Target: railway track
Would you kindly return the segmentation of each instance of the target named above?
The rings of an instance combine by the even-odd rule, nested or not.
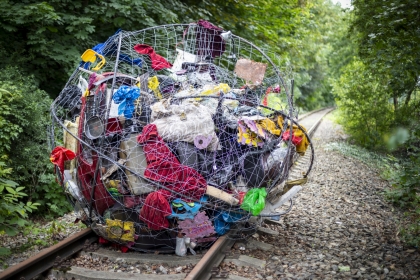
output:
[[[235,242],[228,234],[220,237],[207,251],[199,252],[196,256],[178,257],[171,255],[132,253],[123,254],[113,251],[102,249],[95,252],[98,246],[93,246],[98,239],[91,229],[86,229],[45,250],[23,262],[4,270],[0,275],[0,280],[59,279],[166,279],[177,279],[200,280],[215,278],[222,278],[229,279],[228,274],[219,266],[226,257]],[[292,185],[288,192],[283,194],[279,191],[273,190],[268,200],[272,205],[273,209],[277,207],[280,216],[287,213],[292,208],[292,196],[301,189],[301,184],[305,183],[312,167],[314,156],[312,143],[305,155],[295,159],[295,163],[291,169],[288,182]],[[142,269],[147,274],[137,273],[131,273],[103,271],[96,271],[71,265],[70,259],[81,254],[92,260],[106,260],[110,262],[123,262],[125,266],[130,265],[138,267],[140,262],[149,268],[155,266],[154,264],[164,264],[182,269],[182,273],[186,269],[187,273],[165,274],[165,268],[160,270],[162,274],[153,274],[152,270]],[[299,125],[308,128],[307,133],[311,137],[325,115],[332,111],[332,107],[308,113],[299,118]],[[275,218],[264,218],[267,223],[278,223]],[[287,210],[281,208],[288,200],[291,204]],[[233,279],[246,279],[238,276]],[[264,244],[257,244],[253,246],[264,246]],[[293,194],[293,187],[297,187]],[[265,234],[274,234],[266,231]],[[83,249],[84,253],[80,253]]]

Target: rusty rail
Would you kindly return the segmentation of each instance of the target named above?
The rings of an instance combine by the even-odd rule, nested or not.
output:
[[[99,237],[90,229],[85,229],[64,240],[53,246],[42,251],[36,255],[22,262],[3,271],[0,275],[0,280],[12,280],[16,279],[23,280],[28,280],[43,273],[53,267],[53,265],[57,257],[64,259],[70,257],[83,249],[87,241],[89,244],[96,241]],[[229,238],[229,233],[218,238],[218,239],[189,274],[184,278],[187,280],[209,280],[212,276],[213,268],[217,268],[226,256],[226,252],[232,247],[235,241],[233,238]],[[313,126],[308,130],[308,134],[312,135],[322,120],[325,115],[335,109],[331,107],[323,116],[319,118]],[[304,115],[298,120],[300,120],[325,109],[319,109]]]
[[[0,280],[29,280],[36,276],[41,274],[49,269],[53,266],[54,262],[58,256],[63,259],[69,257],[82,250],[87,240],[90,244],[98,239],[98,238],[94,232],[89,228],[81,231],[46,249],[26,260],[3,271],[0,275]]]
[[[226,250],[231,248],[235,242],[228,234],[218,238],[218,239],[212,246],[209,250],[203,257],[196,265],[192,271],[186,276],[185,280],[207,280],[211,278],[211,272],[212,268],[219,265],[224,259],[226,254]]]

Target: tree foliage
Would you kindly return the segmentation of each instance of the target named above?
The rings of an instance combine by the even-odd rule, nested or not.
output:
[[[388,101],[388,97],[382,93],[387,88],[377,78],[369,72],[363,62],[357,60],[344,67],[343,72],[339,79],[333,83],[333,91],[336,97],[336,103],[340,110],[340,121],[344,126],[347,132],[349,132],[358,143],[367,148],[378,148],[383,147],[384,143],[383,136],[387,133],[392,122],[392,108]],[[380,119],[376,116],[382,116]]]
[[[420,242],[419,236],[420,232],[419,222],[420,218],[419,206],[420,200],[420,177],[418,165],[420,161],[420,127],[418,123],[420,116],[420,27],[419,23],[420,15],[420,5],[419,1],[401,0],[392,0],[388,1],[376,0],[352,0],[354,9],[351,13],[351,20],[349,38],[341,40],[341,45],[350,39],[351,44],[357,51],[349,64],[344,67],[335,62],[340,78],[334,82],[333,90],[341,113],[343,125],[357,143],[369,148],[392,152],[397,156],[399,168],[393,167],[397,169],[391,179],[393,187],[387,191],[387,197],[397,205],[406,209],[412,224],[403,230],[403,236],[410,244],[418,246]],[[346,50],[344,53],[352,54]]]
[[[12,0],[2,0],[0,4],[0,29],[0,47],[3,51],[5,59],[0,62],[4,65],[18,64],[28,74],[33,74],[40,84],[41,88],[47,91],[53,96],[57,95],[68,78],[70,72],[83,51],[105,40],[120,28],[127,30],[136,30],[160,24],[174,23],[178,21],[177,13],[182,14],[186,8],[180,1],[120,0],[101,1],[97,0],[53,0],[49,1],[27,0],[20,1]]]
[[[357,38],[360,56],[376,75],[383,75],[385,78],[383,82],[388,86],[388,94],[393,98],[394,108],[396,112],[402,107],[408,104],[418,88],[418,83],[420,71],[420,27],[419,23],[420,17],[420,2],[416,1],[402,0],[383,1],[379,0],[370,1],[364,0],[356,0],[353,2],[354,8],[354,20],[352,24],[353,30],[358,34]]]
[[[328,74],[327,68],[329,48],[328,41],[334,27],[341,16],[339,9],[329,1],[319,0],[310,1],[298,0],[286,0],[274,1],[256,0],[198,1],[186,0],[164,1],[136,0],[112,0],[108,1],[88,0],[69,1],[65,0],[53,0],[46,2],[35,0],[5,0],[0,2],[0,52],[6,58],[0,62],[2,66],[9,65],[17,65],[27,74],[33,74],[41,89],[45,90],[54,98],[65,83],[83,51],[105,40],[120,28],[126,30],[136,30],[162,24],[194,22],[201,18],[205,19],[251,41],[269,53],[276,53],[281,65],[293,65],[293,72],[296,82],[296,98],[299,106],[308,109],[330,103],[332,99],[325,81]]]
[[[40,203],[39,211],[43,211],[47,210],[57,214],[62,214],[69,210],[69,205],[59,185],[55,182],[51,164],[48,156],[50,152],[47,143],[47,129],[50,123],[49,112],[49,108],[51,101],[47,93],[37,88],[33,76],[25,76],[18,70],[12,67],[8,67],[0,71],[0,156],[4,157],[11,171],[6,174],[9,178],[26,188],[28,196],[24,198],[19,196],[19,199]]]

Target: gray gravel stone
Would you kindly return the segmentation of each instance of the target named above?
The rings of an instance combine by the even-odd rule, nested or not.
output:
[[[343,155],[338,152],[326,149],[326,145],[331,142],[339,142],[347,138],[340,128],[327,119],[323,121],[315,134],[312,138],[316,153],[315,167],[309,176],[308,182],[294,199],[294,207],[290,213],[282,217],[278,223],[263,224],[268,229],[279,232],[278,236],[263,234],[255,235],[255,239],[273,245],[273,251],[283,265],[266,272],[266,276],[272,276],[276,279],[381,279],[390,279],[394,277],[404,277],[404,279],[418,279],[420,263],[420,251],[404,247],[398,237],[398,223],[402,214],[383,199],[382,192],[390,185],[378,176],[378,172],[352,158]],[[272,263],[271,255],[253,250],[252,256]],[[341,271],[339,267],[350,267],[350,272]],[[249,274],[250,279],[256,278]]]

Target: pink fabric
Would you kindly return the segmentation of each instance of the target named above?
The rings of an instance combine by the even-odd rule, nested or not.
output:
[[[144,199],[140,196],[124,196],[124,206],[127,208],[133,208],[140,204],[143,200]]]
[[[155,70],[159,70],[169,68],[173,67],[171,63],[170,63],[164,58],[156,53],[152,47],[148,45],[144,44],[138,44],[134,46],[134,50],[140,54],[149,55],[152,63],[152,68]]]
[[[180,164],[177,158],[172,153],[159,135],[155,124],[149,124],[144,127],[141,135],[139,135],[137,139],[138,143],[143,144],[143,149],[148,164],[144,174],[146,178],[162,183],[162,184],[175,192],[186,196],[198,201],[206,192],[207,184],[202,175],[195,170],[187,166]]]

